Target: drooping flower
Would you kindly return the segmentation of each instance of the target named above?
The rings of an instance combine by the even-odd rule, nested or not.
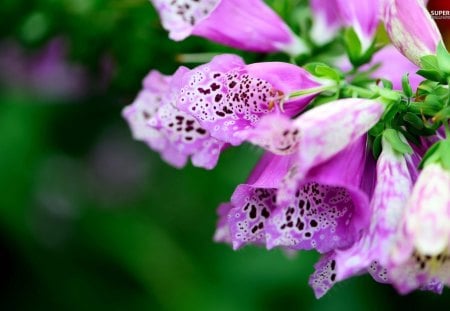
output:
[[[393,44],[396,48],[416,65],[420,66],[420,58],[424,56],[436,53],[436,49],[438,44],[442,39],[441,35],[434,21],[427,10],[422,0],[413,0],[409,1],[399,0],[387,0],[383,2],[383,17],[387,32]]]
[[[378,122],[384,110],[384,105],[374,100],[346,98],[342,99],[319,106],[304,113],[294,120],[289,120],[284,116],[275,114],[267,115],[260,121],[255,129],[251,129],[239,134],[243,138],[276,154],[284,154],[297,153],[297,164],[291,175],[294,182],[304,177],[311,168],[326,161],[360,138]]]
[[[344,27],[353,27],[361,43],[363,53],[367,50],[371,44],[373,40],[379,20],[379,0],[312,0],[310,3],[312,11],[314,17],[313,22],[313,26],[311,30],[311,36],[314,41],[320,44],[326,43],[334,38],[339,28]]]
[[[256,167],[245,184],[239,185],[233,193],[230,204],[222,204],[219,208],[220,219],[216,233],[216,239],[225,242],[232,242],[234,250],[250,243],[260,245],[265,245],[269,248],[277,246],[295,249],[316,249],[322,252],[341,247],[347,247],[355,241],[361,230],[367,223],[368,216],[366,212],[368,203],[367,197],[360,188],[363,179],[362,168],[364,168],[366,156],[365,152],[366,146],[365,139],[361,139],[325,163],[312,169],[299,185],[288,206],[278,205],[276,199],[278,191],[284,177],[295,164],[296,158],[295,154],[283,156],[266,153]],[[349,168],[348,172],[342,173],[344,167]]]
[[[392,284],[399,292],[404,294],[416,289],[427,290],[441,293],[444,285],[450,285],[450,260],[449,239],[450,223],[447,216],[450,206],[449,192],[450,184],[450,174],[434,163],[422,172],[412,191],[419,160],[397,154],[386,141],[383,141],[383,151],[378,160],[377,169],[377,183],[371,203],[371,223],[359,241],[347,250],[336,250],[325,255],[318,263],[310,282],[318,298],[332,287],[334,283],[354,275],[369,272],[377,282]],[[422,240],[417,241],[408,226],[412,223],[419,229],[412,232],[426,238],[425,244]],[[418,214],[417,209],[423,210],[424,214]],[[424,250],[421,242],[426,245]],[[430,226],[430,219],[434,220]],[[425,226],[416,225],[425,223]]]
[[[250,175],[246,183],[239,185],[234,192],[229,203],[225,203],[220,205],[218,210],[219,218],[215,236],[216,241],[231,243],[234,249],[238,249],[244,245],[249,243],[261,245],[265,245],[265,226],[267,220],[276,207],[276,191],[280,184],[282,179],[292,165],[293,157],[275,155],[271,153],[267,152],[262,157]]]
[[[403,215],[406,203],[409,198],[414,181],[413,175],[408,167],[406,157],[395,152],[388,142],[383,139],[383,150],[378,159],[377,166],[377,181],[374,193],[370,204],[371,214],[371,218],[370,225],[367,229],[362,238],[349,249],[342,251],[337,251],[336,260],[338,269],[337,274],[337,280],[342,280],[361,271],[369,268],[373,261],[376,261],[383,266],[387,266],[390,262],[390,258],[392,254],[397,238],[398,229],[400,220]]]
[[[289,28],[276,13],[261,0],[248,0],[244,1],[234,0],[151,0],[160,15],[164,28],[170,32],[170,38],[177,41],[182,40],[191,35],[196,35],[222,44],[241,49],[258,52],[270,52],[283,51],[292,55],[298,55],[307,51],[307,47]]]
[[[279,246],[286,247],[293,249],[315,249],[322,253],[335,249],[349,247],[357,240],[362,230],[368,223],[368,197],[361,188],[365,177],[363,173],[366,162],[366,138],[362,137],[325,162],[312,167],[302,179],[297,182],[294,193],[289,197],[277,198],[277,207],[268,220],[266,227],[266,241],[268,249]],[[296,155],[290,155],[297,161]]]
[[[342,21],[337,8],[336,0],[311,0],[310,4],[313,17],[313,24],[311,30],[311,37],[314,41],[320,45],[325,44],[334,39],[338,31],[342,26]]]
[[[367,216],[365,211],[368,204],[366,196],[361,189],[361,185],[365,182],[362,174],[366,159],[366,144],[363,136],[379,119],[383,111],[383,105],[373,100],[346,99],[315,108],[303,114],[293,121],[286,117],[278,114],[272,114],[264,117],[255,128],[243,132],[239,135],[273,153],[282,155],[289,160],[290,166],[283,165],[283,180],[270,188],[269,199],[263,203],[270,214],[256,230],[265,228],[265,245],[269,248],[280,246],[298,249],[316,249],[322,252],[341,247],[347,247],[355,241],[362,227],[366,224]],[[251,219],[246,216],[241,209],[236,217],[230,212],[230,219],[240,219],[237,227],[247,231],[253,228],[242,227],[242,223],[251,224]],[[249,188],[239,187],[233,197],[242,197],[242,193],[248,194]],[[232,205],[244,208],[245,204],[232,199]],[[276,196],[276,206],[271,202]]]
[[[425,167],[420,174],[412,192],[411,197],[407,205],[402,223],[402,233],[405,235],[402,241],[400,249],[395,257],[395,261],[399,262],[415,250],[421,255],[434,257],[450,251],[450,172],[446,170],[438,163],[431,163]]]
[[[216,165],[221,150],[224,146],[224,143],[212,138],[206,130],[199,125],[196,119],[186,113],[181,111],[174,106],[174,101],[177,97],[177,88],[171,85],[173,77],[163,75],[156,71],[151,71],[143,81],[143,88],[133,103],[123,109],[123,115],[130,125],[134,139],[145,141],[154,150],[160,152],[163,159],[175,167],[183,167],[191,155],[194,165],[210,169]],[[174,76],[181,75],[189,69],[181,67]]]
[[[285,115],[292,116],[302,111],[316,94],[311,94],[300,98],[289,100],[288,95],[297,90],[315,88],[322,85],[313,76],[303,69],[297,66],[285,63],[275,62],[257,63],[246,66],[241,58],[233,55],[222,55],[214,57],[211,62],[200,66],[180,76],[180,95],[175,106],[197,119],[203,128],[209,131],[212,137],[234,145],[240,144],[244,139],[238,135],[241,131],[254,128],[262,116],[279,111],[281,103]]]

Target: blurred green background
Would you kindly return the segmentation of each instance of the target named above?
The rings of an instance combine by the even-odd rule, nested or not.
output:
[[[215,244],[212,240],[216,221],[216,206],[229,198],[237,184],[242,182],[261,153],[249,145],[227,150],[221,157],[218,167],[210,172],[189,166],[181,171],[167,165],[142,143],[133,141],[128,128],[120,114],[123,107],[131,102],[139,90],[142,78],[152,67],[170,75],[179,65],[180,53],[217,52],[234,51],[198,38],[192,38],[180,43],[171,42],[160,26],[156,13],[147,0],[3,0],[0,11],[0,281],[0,309],[5,310],[230,310],[371,310],[422,309],[450,305],[450,295],[447,288],[442,296],[421,292],[401,297],[391,287],[375,283],[366,275],[340,283],[321,300],[316,300],[307,283],[318,255],[309,251],[294,255],[250,246],[234,253],[228,245]],[[279,1],[271,1],[281,15],[291,11],[288,7],[302,1]],[[240,53],[249,61],[261,61],[265,56]]]

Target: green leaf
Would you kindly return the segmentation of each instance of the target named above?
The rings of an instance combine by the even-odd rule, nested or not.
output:
[[[435,55],[425,55],[427,56],[423,56],[420,60],[422,70],[423,69],[427,70],[431,70],[440,71],[437,58]]]
[[[415,128],[421,130],[424,126],[422,119],[415,114],[410,112],[408,112],[403,116],[403,120],[405,121]]]
[[[314,63],[309,63],[304,66],[305,69],[314,75],[318,77],[322,77],[331,79],[337,81],[339,81],[344,78],[344,76],[342,72],[337,69],[331,67],[324,63],[316,62],[312,62]]]
[[[362,46],[360,41],[354,29],[352,28],[347,28],[344,33],[344,44],[348,55],[351,62],[355,67],[359,67],[361,65],[360,60],[361,54],[362,56]]]
[[[369,130],[369,135],[375,137],[381,135],[384,130],[384,124],[383,122],[379,122]]]
[[[399,134],[396,130],[392,129],[388,129],[383,132],[383,136],[390,144],[394,150],[402,154],[412,154],[413,151],[411,147],[408,143],[406,143],[401,139]]]
[[[382,135],[377,135],[373,141],[372,146],[372,152],[375,159],[377,159],[381,153],[382,149],[382,145],[381,143],[382,139]]]
[[[438,44],[437,51],[437,60],[438,66],[440,70],[447,74],[450,74],[450,55],[446,49],[442,41]]]
[[[409,80],[409,73],[406,73],[402,78],[402,88],[404,93],[408,98],[412,97],[413,93]]]
[[[419,165],[419,168],[422,169],[424,165],[430,161],[433,162],[438,159],[438,155],[436,151],[438,150],[440,145],[442,141],[439,141],[430,147],[423,157],[422,160]]]
[[[391,81],[390,81],[386,79],[382,78],[378,80],[382,82],[384,88],[390,90],[394,89],[393,88],[393,85]]]
[[[438,70],[430,69],[422,69],[416,72],[418,74],[429,80],[430,80],[442,83],[446,83],[446,80],[442,72]]]
[[[442,142],[439,149],[440,157],[441,162],[445,170],[450,170],[450,138],[445,139],[447,140],[442,141]]]

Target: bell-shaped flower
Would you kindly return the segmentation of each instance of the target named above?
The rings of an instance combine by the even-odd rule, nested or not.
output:
[[[314,108],[302,114],[294,120],[290,120],[286,116],[275,114],[265,116],[254,129],[250,129],[239,134],[243,138],[276,154],[284,154],[297,153],[297,164],[286,181],[292,180],[294,183],[306,175],[310,168],[326,161],[356,141],[375,125],[381,117],[386,106],[375,100],[348,98],[334,101]]]
[[[394,259],[396,262],[400,262],[415,250],[419,254],[434,257],[449,252],[450,242],[450,172],[442,167],[439,163],[431,163],[426,166],[420,174],[412,192],[411,197],[407,205],[402,224],[402,232],[405,236],[402,240],[397,254]]]
[[[271,8],[261,0],[248,0],[244,1],[236,0],[151,0],[160,15],[164,28],[170,32],[169,37],[174,40],[179,41],[191,35],[196,35],[226,45],[240,49],[258,52],[272,52],[283,51],[294,56],[308,51],[306,46]]]
[[[342,26],[342,20],[338,9],[336,0],[311,0],[310,5],[313,17],[313,23],[310,35],[313,40],[320,45],[326,44],[336,37],[337,32]]]
[[[367,156],[366,151],[366,140],[364,136],[353,143],[327,161],[312,167],[304,177],[297,182],[294,194],[282,200],[277,196],[277,208],[268,219],[266,227],[266,244],[269,249],[275,247],[280,246],[298,250],[303,249],[315,249],[322,253],[341,248],[346,248],[353,244],[359,237],[363,228],[368,224],[368,195],[361,189],[365,178],[363,174]]]
[[[239,185],[234,192],[229,203],[221,204],[218,209],[219,219],[215,235],[215,241],[231,243],[235,250],[249,243],[260,245],[265,245],[265,230],[266,222],[276,207],[276,193],[282,179],[288,171],[291,166],[294,159],[292,156],[280,156],[267,152],[262,157],[253,170],[245,184]]]
[[[435,22],[431,17],[422,0],[412,0],[408,1],[402,0],[384,0],[382,11],[386,30],[394,46],[403,54],[414,63],[419,66],[421,57],[436,53],[437,45],[442,39],[441,35],[437,27]]]
[[[316,249],[322,253],[333,249],[349,247],[358,237],[361,231],[367,223],[368,217],[368,201],[366,193],[362,190],[361,186],[365,177],[363,173],[366,159],[366,140],[362,138],[325,163],[313,168],[307,176],[299,184],[288,205],[277,205],[277,195],[283,179],[295,165],[297,160],[295,154],[282,156],[266,153],[256,167],[245,184],[239,185],[232,196],[230,203],[221,205],[219,209],[220,218],[215,236],[217,241],[232,242],[234,250],[250,243],[260,245],[266,245],[269,249],[278,246],[291,249]]]
[[[165,76],[156,71],[151,71],[144,80],[142,89],[135,100],[132,104],[124,108],[123,115],[129,124],[134,138],[138,140],[144,141],[153,149],[161,153],[162,158],[170,164],[176,167],[183,167],[191,155],[193,165],[209,169],[213,168],[216,164],[221,151],[225,144],[211,137],[207,131],[199,125],[196,119],[186,113],[179,110],[173,104],[177,96],[177,89],[174,90],[171,84],[173,79],[169,76]],[[181,73],[188,69],[181,68],[175,75],[183,74]]]
[[[281,106],[285,115],[292,116],[301,112],[317,93],[290,100],[287,96],[294,91],[320,87],[321,83],[305,70],[295,65],[278,62],[269,62],[246,65],[240,57],[226,54],[214,57],[211,62],[200,66],[177,77],[180,95],[177,100],[176,107],[196,118],[199,122],[214,138],[238,146],[244,139],[239,136],[242,131],[254,128],[263,116],[280,110]]]
[[[313,25],[311,31],[311,38],[319,44],[324,44],[335,38],[338,30],[342,27],[352,27],[359,39],[361,44],[362,52],[366,51],[370,46],[373,40],[379,20],[379,0],[311,0],[310,4],[313,16]]]
[[[316,270],[309,282],[319,298],[336,282],[368,271],[377,282],[392,284],[399,292],[404,294],[416,289],[432,291],[441,293],[444,285],[450,285],[449,217],[450,199],[449,200],[450,174],[437,164],[428,165],[420,175],[413,189],[418,162],[408,156],[402,156],[394,152],[384,140],[383,151],[377,163],[377,185],[371,203],[371,223],[360,240],[347,250],[336,250],[323,256],[316,266]],[[423,214],[417,213],[418,208]]]

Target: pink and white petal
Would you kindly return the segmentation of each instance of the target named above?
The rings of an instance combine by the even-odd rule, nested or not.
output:
[[[385,266],[391,261],[391,256],[398,237],[398,231],[404,211],[412,189],[412,180],[409,173],[405,158],[400,155],[395,153],[387,142],[383,140],[383,150],[378,160],[377,167],[377,182],[374,194],[371,203],[371,216],[370,225],[364,233],[363,237],[350,248],[342,251],[337,251],[336,258],[339,267],[338,276],[339,279],[344,279],[358,271],[366,268],[374,261],[380,263]]]
[[[233,247],[235,250],[249,243],[260,244],[264,244],[265,240],[265,223],[268,218],[276,207],[275,203],[276,199],[276,189],[270,188],[266,189],[262,188],[256,188],[250,185],[240,185],[237,188],[232,197],[231,201],[234,207],[230,212],[228,220]]]
[[[155,118],[149,120],[149,124],[161,132],[166,138],[172,149],[176,149],[181,154],[188,156],[193,156],[193,164],[197,166],[209,169],[213,168],[216,164],[224,143],[217,140],[211,137],[206,130],[201,127],[195,118],[177,109],[168,102],[160,108]]]
[[[245,130],[239,133],[238,136],[277,155],[286,155],[291,154],[297,151],[300,141],[300,130],[294,126],[293,122],[286,116],[279,114],[269,114],[269,115],[262,117],[254,129]]]
[[[232,242],[231,236],[228,223],[228,215],[230,211],[234,206],[230,203],[223,203],[218,206],[217,212],[219,219],[217,224],[215,233],[213,238],[215,242],[220,242],[227,243],[231,244]]]
[[[317,299],[321,298],[324,295],[333,287],[337,280],[336,270],[337,268],[336,262],[334,258],[334,253],[330,252],[322,256],[319,260],[314,266],[315,270],[313,274],[311,275],[309,280],[309,284],[312,288]]]
[[[283,51],[292,55],[297,55],[306,51],[307,49],[303,42],[295,35],[278,15],[266,4],[261,0],[222,0],[215,10],[212,12],[208,18],[202,20],[193,30],[193,34],[203,37],[216,42],[240,49],[258,52],[272,52]]]
[[[366,146],[365,139],[361,138],[348,148],[325,163],[312,169],[306,177],[296,184],[295,192],[286,192],[285,188],[280,188],[277,197],[278,208],[270,218],[266,227],[267,235],[267,247],[284,246],[296,249],[316,249],[322,253],[338,248],[347,248],[359,238],[362,230],[367,226],[369,220],[368,197],[359,188],[363,178],[362,172],[365,166],[366,152]]]
[[[181,90],[177,105],[180,109],[186,111],[197,119],[203,127],[209,131],[212,136],[220,140],[236,145],[243,141],[234,134],[238,131],[253,127],[260,117],[270,111],[269,103],[274,94],[273,88],[268,82],[250,76],[246,71],[242,60],[238,57],[227,55],[216,56],[210,63],[194,69],[184,77],[184,86]]]
[[[420,253],[432,256],[440,254],[449,247],[450,233],[450,194],[449,190],[450,180],[450,172],[445,170],[438,164],[434,163],[426,166],[421,173],[415,185],[409,202],[407,206],[407,210],[405,218],[405,225],[404,229],[416,248]]]
[[[195,28],[202,20],[207,19],[219,4],[222,0],[198,0],[194,1],[188,0],[150,0],[153,4],[160,15],[163,26],[169,32],[169,36],[172,40],[179,41],[184,39],[190,35]]]
[[[298,158],[299,166],[297,172],[297,178],[300,179],[307,173],[310,168],[324,162],[355,141],[363,135],[378,122],[384,110],[384,106],[380,103],[373,100],[348,98],[335,101],[328,104],[317,107],[306,112],[294,121],[294,125],[300,129],[300,142],[298,154]]]

